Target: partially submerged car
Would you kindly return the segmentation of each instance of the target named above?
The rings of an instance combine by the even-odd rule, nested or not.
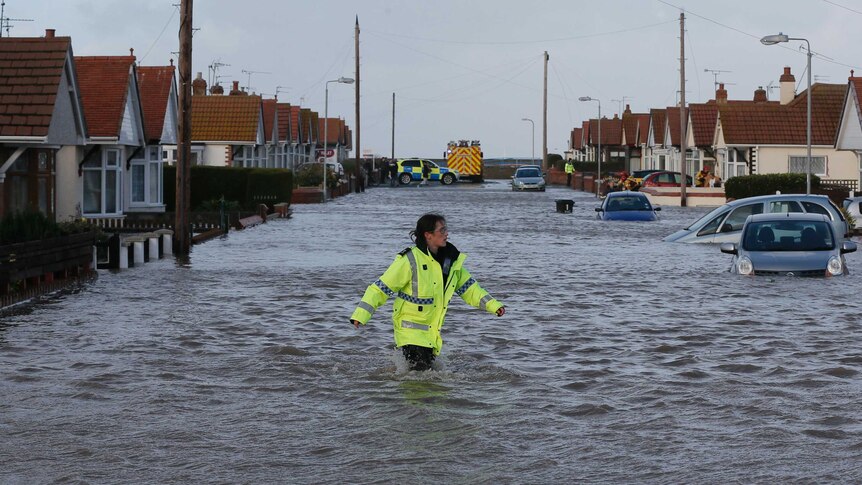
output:
[[[736,274],[746,275],[799,276],[835,276],[848,274],[844,254],[856,251],[856,244],[851,241],[841,241],[834,231],[834,227],[827,216],[820,214],[786,213],[755,214],[747,218],[742,230],[741,243],[723,243],[720,247],[721,252],[734,255],[730,271]]]
[[[661,208],[652,206],[647,196],[643,193],[630,191],[609,192],[600,207],[596,207],[597,219],[609,221],[609,220],[630,221],[654,221],[658,219],[657,211],[661,211]]]
[[[833,226],[835,235],[839,241],[849,237],[849,229],[846,221],[840,210],[828,197],[821,195],[789,194],[777,194],[739,199],[723,205],[711,211],[687,227],[664,238],[666,242],[710,243],[739,242],[743,226],[748,216],[757,214],[794,213],[810,213],[826,215]]]
[[[512,191],[518,191],[531,190],[542,191],[546,191],[546,183],[542,172],[540,168],[535,166],[524,166],[518,168],[514,175],[512,177]]]
[[[858,230],[862,229],[862,197],[855,197],[847,198],[842,202],[843,207],[854,220],[853,227],[849,228],[852,230]]]

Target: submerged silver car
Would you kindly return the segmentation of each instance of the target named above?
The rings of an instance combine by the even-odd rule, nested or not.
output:
[[[529,166],[524,166],[517,169],[516,173],[512,177],[512,191],[521,190],[531,190],[546,191],[546,183],[542,172],[539,167]]]
[[[844,217],[839,209],[827,196],[821,195],[789,194],[778,194],[752,197],[735,200],[713,210],[687,227],[664,238],[666,242],[710,243],[739,242],[744,222],[750,215],[761,214],[808,213],[821,214],[827,216],[834,229],[836,240],[841,241],[848,237],[850,230]]]
[[[843,241],[835,234],[833,225],[825,215],[815,214],[785,213],[787,214],[759,214],[748,217],[743,227],[741,241],[737,243],[722,243],[719,249],[724,253],[734,255],[730,272],[743,275],[804,276],[828,277],[848,274],[844,254],[856,251],[856,244],[850,240]]]

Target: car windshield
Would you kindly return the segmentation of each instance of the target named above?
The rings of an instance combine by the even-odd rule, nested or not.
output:
[[[520,178],[533,177],[541,177],[539,170],[535,169],[521,169],[516,172],[516,177]]]
[[[803,221],[779,220],[751,223],[747,225],[743,237],[743,248],[749,251],[821,251],[834,249],[835,245],[829,223],[822,221]]]
[[[606,211],[627,211],[648,210],[652,210],[650,203],[645,197],[635,196],[619,196],[608,199]]]

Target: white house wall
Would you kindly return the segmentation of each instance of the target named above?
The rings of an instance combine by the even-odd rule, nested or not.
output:
[[[84,147],[74,146],[64,146],[56,153],[56,180],[56,221],[61,222],[82,217],[80,203],[83,192],[83,178],[78,175],[78,165],[84,155]]]
[[[119,137],[119,144],[128,145],[139,146],[143,143],[138,133],[141,133],[141,127],[137,126],[137,121],[141,119],[137,114],[133,101],[132,95],[127,91],[121,126]]]
[[[841,151],[831,148],[824,148],[812,147],[812,157],[825,156],[827,160],[827,175],[820,178],[858,180],[859,172],[855,153],[850,151]],[[782,147],[769,147],[759,146],[757,153],[757,174],[780,173],[788,173],[789,159],[791,155],[804,157],[808,154],[805,146]]]
[[[858,101],[855,98],[854,91],[850,90],[851,95],[846,97],[846,99],[839,131],[839,138],[836,145],[838,149],[847,150],[862,150],[862,120],[860,120],[858,111],[856,106]]]
[[[176,145],[177,141],[177,112],[178,110],[175,83],[171,81],[171,87],[167,103],[167,107],[165,111],[165,118],[160,139],[161,144],[166,145]]]
[[[230,149],[230,145],[218,144],[208,144],[204,146],[203,155],[203,159],[200,164],[202,165],[223,167],[226,166],[226,149]]]

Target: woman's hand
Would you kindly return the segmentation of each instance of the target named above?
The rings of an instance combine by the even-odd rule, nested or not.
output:
[[[501,307],[496,311],[496,315],[499,317],[503,316],[506,313],[505,308],[506,307]]]
[[[360,325],[360,322],[356,320],[351,319],[351,323],[353,323],[355,327],[356,328],[358,329]]]

